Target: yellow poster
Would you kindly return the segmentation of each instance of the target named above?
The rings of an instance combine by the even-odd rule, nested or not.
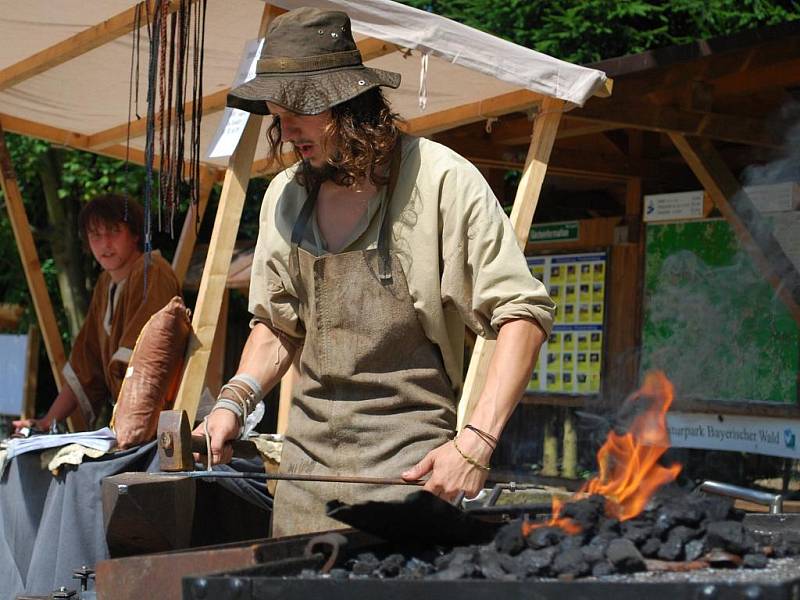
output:
[[[539,361],[527,387],[529,392],[580,394],[590,395],[600,393],[602,381],[606,282],[606,254],[601,252],[528,257],[530,272],[545,285],[557,306],[555,322],[552,334],[543,346]]]

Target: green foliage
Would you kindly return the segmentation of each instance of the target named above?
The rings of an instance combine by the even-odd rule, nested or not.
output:
[[[531,48],[571,62],[588,63],[607,58],[734,33],[753,28],[776,24],[800,18],[800,3],[796,0],[675,0],[668,2],[638,0],[563,0],[559,3],[525,0],[399,0],[405,4],[434,12]]]

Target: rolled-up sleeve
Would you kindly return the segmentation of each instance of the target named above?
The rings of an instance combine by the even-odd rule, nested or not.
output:
[[[549,334],[552,328],[555,305],[542,283],[534,278],[518,245],[511,224],[485,180],[473,165],[464,160],[447,172],[442,182],[441,218],[443,267],[442,276],[442,297],[444,302],[454,304],[469,328],[488,339],[494,339],[501,326],[507,321],[520,318],[535,320]]]
[[[253,316],[250,326],[261,323],[300,342],[305,336],[305,329],[300,316],[299,301],[291,286],[287,265],[287,245],[281,238],[274,224],[274,200],[271,185],[266,193],[262,204],[258,236],[252,264],[249,298],[249,310]]]

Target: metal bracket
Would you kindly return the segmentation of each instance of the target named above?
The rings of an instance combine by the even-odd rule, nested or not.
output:
[[[699,485],[697,489],[704,492],[725,496],[748,501],[768,506],[770,514],[779,514],[783,513],[783,496],[780,494],[769,493],[715,481],[706,481]]]
[[[327,573],[333,568],[339,555],[340,549],[347,544],[347,538],[339,533],[331,532],[316,536],[310,539],[305,548],[303,554],[304,558],[311,558],[318,553],[327,554],[327,560],[319,571],[322,573]]]

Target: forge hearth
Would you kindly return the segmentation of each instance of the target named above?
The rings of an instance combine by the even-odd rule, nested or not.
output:
[[[300,575],[310,578],[354,579],[362,577],[437,580],[484,579],[511,581],[550,578],[569,580],[591,576],[600,577],[644,571],[697,570],[712,567],[756,569],[765,567],[769,557],[785,557],[800,554],[800,536],[788,531],[765,539],[748,530],[742,522],[743,513],[733,510],[733,500],[698,492],[689,493],[675,486],[667,486],[658,492],[644,511],[634,518],[623,521],[608,515],[609,499],[595,495],[568,502],[559,508],[558,517],[544,523],[533,523],[526,518],[518,518],[500,528],[490,543],[466,545],[449,548],[432,546],[403,553],[395,547],[389,554],[360,553],[318,571],[307,569]]]
[[[640,516],[623,522],[605,515],[603,498],[591,497],[565,505],[560,515],[581,524],[579,532],[570,534],[555,526],[532,527],[521,518],[502,526],[491,543],[456,547],[424,546],[383,541],[358,531],[326,536],[307,536],[306,552],[246,570],[209,577],[184,579],[185,600],[274,598],[305,600],[313,596],[330,600],[388,598],[395,600],[438,600],[449,597],[495,600],[506,597],[535,600],[678,600],[797,600],[800,596],[800,558],[794,556],[800,548],[800,534],[791,528],[780,535],[761,536],[742,525],[742,514],[732,509],[732,500],[668,487],[659,492]]]
[[[304,578],[299,575],[304,567],[297,563],[293,572],[285,563],[280,565],[268,564],[246,570],[203,577],[185,577],[183,584],[183,600],[252,600],[264,598],[279,598],[283,600],[307,600],[312,597],[328,600],[370,600],[381,598],[396,600],[441,600],[445,598],[468,598],[472,600],[496,600],[503,598],[526,600],[796,600],[800,595],[800,558],[770,559],[766,568],[759,570],[706,569],[688,572],[641,572],[632,574],[585,578],[572,581],[541,579],[522,581],[480,580],[382,579],[363,577],[341,580],[330,576],[325,578]],[[318,557],[317,562],[321,565],[325,557]]]

